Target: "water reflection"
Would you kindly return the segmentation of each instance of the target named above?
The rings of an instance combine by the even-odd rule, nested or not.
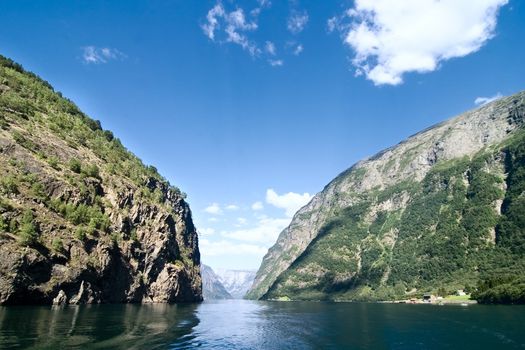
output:
[[[190,332],[192,328],[199,324],[199,320],[196,316],[197,304],[179,305],[100,305],[72,306],[63,308],[53,307],[6,307],[0,308],[0,348],[57,349],[61,348],[96,349],[106,348],[117,349],[126,349],[163,348],[172,341]]]
[[[518,306],[509,307],[501,306],[442,307],[436,306],[379,304],[294,302],[259,302],[232,300],[183,305],[109,305],[75,306],[63,308],[41,307],[0,307],[0,348],[55,349],[305,349],[511,349],[525,348],[525,308]]]
[[[432,306],[354,303],[276,302],[218,301],[201,304],[197,310],[197,317],[201,320],[190,333],[178,339],[171,344],[173,349],[191,349],[195,348],[214,349],[459,349],[512,349],[525,348],[525,308],[520,306],[511,308],[503,306],[442,307]]]

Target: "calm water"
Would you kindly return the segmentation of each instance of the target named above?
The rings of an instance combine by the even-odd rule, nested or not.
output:
[[[525,307],[493,306],[441,306],[345,303],[319,303],[225,301],[188,305],[108,305],[59,308],[45,307],[0,307],[0,348],[57,349],[71,348],[82,349],[190,349],[194,348],[211,349],[488,349],[507,349],[525,348]]]

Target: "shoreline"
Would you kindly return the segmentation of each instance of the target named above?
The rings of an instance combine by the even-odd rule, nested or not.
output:
[[[464,306],[475,305],[479,304],[477,300],[465,298],[436,298],[428,300],[411,298],[412,299],[392,300],[374,300],[376,301],[368,300],[302,300],[298,300],[292,299],[288,298],[271,299],[267,299],[266,301],[275,302],[317,302],[350,303],[367,303],[390,304],[397,304],[420,305],[455,305]]]
[[[380,301],[377,303],[400,304],[424,305],[460,305],[465,306],[478,304],[477,300],[464,300],[444,299],[431,301],[415,300],[404,300],[384,301]]]

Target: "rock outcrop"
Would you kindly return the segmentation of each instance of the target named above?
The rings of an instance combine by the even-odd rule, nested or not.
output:
[[[401,284],[397,290],[402,292],[412,288],[432,288],[432,282],[442,278],[441,267],[425,282],[425,271],[414,271],[412,276],[400,277],[399,267],[408,261],[407,269],[431,261],[437,253],[423,250],[423,243],[417,244],[424,238],[433,237],[437,246],[440,239],[451,239],[439,230],[443,218],[438,215],[420,222],[415,213],[417,204],[421,208],[433,208],[435,198],[430,196],[431,191],[446,195],[436,207],[440,215],[448,215],[447,208],[452,208],[451,197],[463,202],[450,215],[456,217],[449,222],[458,232],[458,241],[449,245],[460,244],[465,246],[454,261],[458,264],[447,271],[451,286],[457,282],[460,270],[473,277],[467,280],[475,284],[480,267],[481,253],[471,257],[472,251],[481,252],[487,256],[494,256],[492,248],[499,243],[496,232],[506,216],[508,200],[509,156],[508,145],[521,146],[525,111],[525,92],[512,95],[429,128],[392,147],[356,164],[335,178],[304,207],[296,213],[291,223],[281,234],[264,258],[248,297],[255,299],[263,298],[296,297],[303,299],[360,299],[363,295],[381,298],[389,298],[378,294],[381,288],[392,291],[397,282]],[[490,206],[494,211],[487,209],[488,218],[496,215],[494,221],[476,229],[466,219],[468,213],[462,212],[477,198],[472,196],[482,190],[473,187],[476,179],[487,179],[483,186],[494,189],[495,196],[483,203],[483,208]],[[409,246],[408,242],[414,242],[412,258],[398,253]],[[417,226],[417,234],[407,227],[410,222]],[[473,267],[469,265],[469,258],[476,262]],[[455,184],[458,193],[453,191],[451,183]],[[487,247],[476,246],[487,241]],[[473,238],[475,229],[480,237]],[[503,266],[493,263],[494,268]]]
[[[0,304],[162,303],[202,301],[198,237],[184,193],[161,177],[154,167],[143,165],[139,159],[125,149],[110,131],[102,129],[99,122],[88,118],[73,103],[54,91],[50,85],[33,74],[24,71],[21,66],[0,56]]]

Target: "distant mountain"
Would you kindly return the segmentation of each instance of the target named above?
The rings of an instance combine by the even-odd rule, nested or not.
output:
[[[0,304],[28,304],[143,303],[202,301],[198,237],[184,193],[164,179],[153,166],[146,166],[122,145],[111,131],[103,129],[98,121],[90,119],[73,103],[54,90],[52,86],[7,58],[0,56]]]
[[[226,289],[231,295],[235,299],[242,299],[246,294],[252,285],[255,278],[256,272],[255,270],[238,270],[218,269],[217,274],[221,282]]]
[[[232,299],[232,297],[225,288],[216,274],[211,267],[203,264],[201,264],[201,272],[203,287],[203,294],[204,300],[230,299]]]
[[[338,176],[297,213],[264,258],[248,297],[256,299],[345,300],[380,300],[404,298],[429,291],[442,294],[458,289],[468,289],[481,302],[525,302],[525,91],[494,102],[429,128],[394,146],[356,164]]]

